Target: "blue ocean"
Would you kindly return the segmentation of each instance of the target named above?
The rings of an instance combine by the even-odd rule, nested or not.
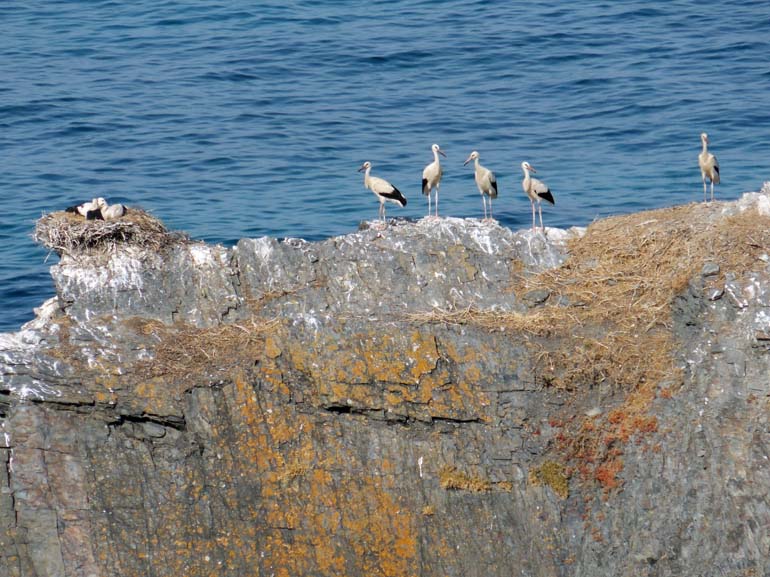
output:
[[[528,160],[552,190],[557,205],[543,208],[546,226],[586,225],[598,217],[701,200],[703,192],[697,162],[701,131],[707,131],[721,166],[722,184],[716,188],[717,199],[732,200],[770,180],[770,9],[766,1],[558,2],[493,0],[433,1],[414,0],[355,2],[309,0],[272,2],[141,0],[126,2],[85,0],[6,1],[0,5],[0,331],[15,330],[34,315],[32,309],[54,293],[48,269],[58,258],[32,243],[31,235],[37,217],[97,196],[143,208],[191,237],[230,246],[243,237],[301,237],[311,241],[348,233],[377,216],[378,203],[356,171],[365,160],[373,162],[372,174],[388,179],[409,198],[406,208],[388,205],[388,215],[420,219],[428,210],[420,189],[422,168],[432,160],[430,145],[437,142],[446,153],[439,208],[444,216],[479,218],[484,214],[471,167],[462,164],[472,150],[479,150],[481,163],[495,172],[500,186],[493,213],[504,227],[529,227],[531,205],[521,190],[521,161]]]

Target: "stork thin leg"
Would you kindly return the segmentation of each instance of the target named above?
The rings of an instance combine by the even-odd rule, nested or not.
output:
[[[711,184],[711,202],[715,201],[714,200],[714,182],[712,179]]]
[[[703,183],[704,193],[704,202],[708,201],[707,200],[707,187],[705,175],[702,179]]]
[[[534,201],[531,200],[532,216],[532,230],[535,231],[536,229],[536,222],[535,205]]]
[[[431,191],[429,191],[428,198],[428,217],[432,216],[431,215]]]
[[[487,218],[487,211],[486,202],[486,198],[482,193],[482,199],[484,211],[484,220],[488,219]]]
[[[435,202],[435,215],[437,219],[439,215],[438,213],[439,197],[439,188],[437,185],[436,189]]]
[[[492,199],[490,196],[489,201],[489,218],[490,220],[494,220],[494,219],[492,211]]]
[[[542,209],[541,204],[542,203],[538,202],[538,208],[540,223],[542,231],[544,232],[544,228],[542,216]]]

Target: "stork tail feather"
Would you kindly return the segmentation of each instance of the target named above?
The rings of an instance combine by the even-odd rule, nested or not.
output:
[[[403,207],[407,205],[407,200],[401,192],[397,188],[393,186],[391,191],[384,193],[379,193],[382,197],[387,199],[399,203]]]
[[[550,203],[555,205],[555,201],[554,198],[551,193],[550,190],[546,190],[548,191],[538,193],[538,195],[541,199],[545,200]]]

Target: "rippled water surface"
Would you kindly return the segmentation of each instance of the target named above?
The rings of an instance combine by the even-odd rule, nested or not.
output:
[[[494,214],[506,227],[527,227],[531,208],[520,187],[520,161],[527,159],[555,194],[557,206],[545,208],[546,225],[585,225],[598,216],[689,202],[703,197],[697,162],[700,131],[708,131],[723,172],[717,197],[730,200],[770,179],[770,6],[765,2],[631,2],[389,1],[360,3],[333,1],[232,2],[135,0],[131,2],[64,1],[0,2],[0,330],[13,330],[33,316],[32,308],[54,293],[47,268],[58,258],[35,246],[29,236],[39,215],[97,196],[147,208],[172,228],[185,230],[196,238],[229,245],[246,236],[323,238],[355,230],[359,221],[376,217],[378,204],[355,171],[365,159],[373,162],[373,173],[391,180],[410,200],[404,210],[389,204],[388,215],[420,218],[427,210],[420,190],[421,168],[431,160],[430,145],[437,141],[446,152],[440,207],[446,216],[479,217],[483,207],[465,159],[473,148],[498,176],[500,192]]]

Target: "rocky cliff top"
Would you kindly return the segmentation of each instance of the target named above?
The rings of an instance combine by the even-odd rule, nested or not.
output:
[[[762,575],[770,543],[770,512],[764,503],[769,481],[767,410],[770,336],[770,198],[766,192],[748,194],[735,203],[696,204],[604,219],[584,229],[513,232],[493,223],[456,219],[398,222],[315,243],[294,239],[244,239],[231,249],[191,241],[158,228],[146,243],[135,227],[108,232],[54,213],[38,224],[38,238],[62,257],[51,270],[57,293],[19,333],[0,335],[1,411],[7,476],[0,476],[0,517],[4,533],[0,567],[10,575],[548,575],[642,574]]]

